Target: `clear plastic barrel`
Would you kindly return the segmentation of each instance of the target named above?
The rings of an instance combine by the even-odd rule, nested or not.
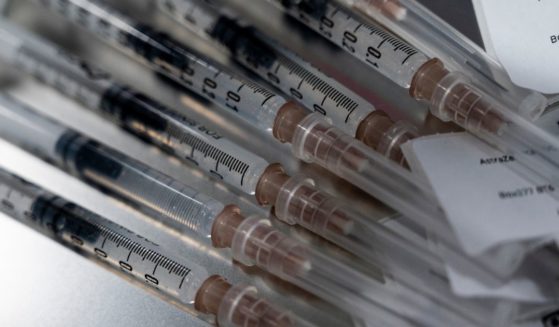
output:
[[[380,25],[372,22],[364,22],[348,11],[332,2],[326,2],[315,12],[311,12],[303,5],[296,4],[288,5],[291,1],[267,0],[274,3],[283,5],[284,10],[291,16],[326,38],[368,66],[376,70],[401,87],[409,88],[413,75],[429,58],[416,48],[384,28]]]
[[[184,232],[193,234],[205,240],[209,240],[214,219],[224,208],[223,204],[153,169],[118,152],[105,147],[37,113],[13,99],[3,96],[0,100],[0,136],[46,160],[54,162],[69,169],[71,173],[92,185],[108,193],[153,218],[156,222],[165,224]]]
[[[184,305],[188,306],[192,304],[197,290],[208,275],[205,269],[197,264],[170,256],[158,245],[111,221],[48,192],[0,169],[0,197],[12,206],[0,205],[0,210],[31,226],[52,236],[71,248],[79,249],[82,254],[103,264],[119,275],[141,282],[148,288],[158,292]]]

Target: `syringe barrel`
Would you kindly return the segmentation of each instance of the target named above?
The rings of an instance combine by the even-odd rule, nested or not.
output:
[[[0,51],[0,60],[24,72],[32,75],[42,82],[55,88],[64,94],[79,101],[89,108],[98,108],[102,100],[103,94],[112,84],[108,74],[65,52],[48,42],[7,21],[0,21],[0,44],[3,49],[12,47],[11,39],[18,39],[19,45],[11,51]]]
[[[105,41],[144,63],[158,72],[163,74],[203,97],[227,109],[236,112],[244,119],[252,123],[261,130],[271,132],[277,111],[285,104],[286,100],[267,89],[248,81],[239,78],[222,67],[196,54],[190,49],[164,33],[142,24],[136,24],[129,19],[94,0],[70,0],[62,2],[50,0],[38,1],[34,2],[60,13],[68,20],[84,27]]]
[[[108,266],[118,274],[131,277],[184,305],[191,305],[197,290],[208,275],[204,268],[194,263],[187,263],[166,254],[164,250],[156,244],[140,236],[125,228],[87,210],[52,194],[1,169],[0,170],[0,197],[3,201],[0,210],[37,229],[74,248],[79,248],[81,253]]]
[[[57,151],[60,158],[64,161],[65,165],[73,174],[127,202],[152,216],[158,217],[161,222],[177,228],[182,231],[193,233],[204,238],[209,239],[214,218],[224,209],[223,204],[181,183],[122,154],[101,145],[74,132],[69,132],[62,137],[57,145]]]
[[[332,2],[326,2],[322,11],[317,14],[309,13],[304,6],[299,5],[285,6],[290,1],[268,0],[283,5],[286,12],[290,15],[329,40],[370,67],[378,71],[395,83],[404,88],[409,88],[412,77],[415,73],[428,59],[425,55],[411,45],[389,32],[383,27],[370,22],[365,22],[357,18],[345,9]]]
[[[0,212],[5,213],[72,248],[79,249],[79,253],[105,266],[118,275],[138,281],[173,303],[180,303],[182,308],[191,311],[192,307],[202,313],[215,315],[220,327],[311,327],[315,325],[285,309],[277,306],[258,296],[256,288],[245,284],[232,285],[219,275],[209,275],[205,268],[196,264],[168,254],[166,250],[155,243],[111,221],[51,193],[0,168]]]
[[[170,154],[182,160],[192,164],[207,172],[213,177],[226,183],[248,194],[254,194],[259,179],[269,163],[261,157],[236,144],[220,134],[190,118],[174,111],[166,107],[149,97],[124,86],[114,85],[103,97],[102,110],[114,117],[118,117],[118,122],[128,131],[158,146]]]
[[[6,97],[0,97],[0,136],[47,160],[56,162],[59,166],[64,167],[79,178],[126,203],[162,223],[184,232],[193,234],[205,240],[209,240],[213,220],[224,208],[223,204],[153,169],[118,152],[103,146],[34,112],[20,103]]]

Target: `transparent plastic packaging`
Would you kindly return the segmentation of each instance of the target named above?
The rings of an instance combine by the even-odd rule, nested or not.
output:
[[[292,119],[287,115],[279,115],[280,111],[287,111],[295,105],[267,90],[234,78],[199,58],[193,56],[168,36],[143,25],[136,26],[127,19],[98,4],[94,1],[69,1],[63,5],[46,1],[40,3],[61,13],[70,20],[79,22],[79,17],[75,16],[70,8],[79,8],[86,11],[93,11],[89,17],[90,23],[86,27],[110,43],[133,53],[135,57],[140,57],[151,66],[183,83],[187,86],[194,83],[194,79],[203,84],[201,93],[199,88],[194,88],[195,91],[212,99],[223,98],[225,102],[219,100],[222,105],[231,97],[229,91],[246,85],[247,94],[241,95],[241,101],[234,105],[244,119],[259,120],[261,115],[268,117],[264,121],[268,124],[268,119],[273,118],[271,129],[275,128],[278,120]],[[407,176],[404,169],[399,170],[391,168],[385,169],[386,166],[392,167],[390,163],[379,155],[370,157],[378,166],[383,167],[384,172],[392,172],[396,174],[394,180],[400,181],[403,176]],[[400,137],[400,133],[381,133],[389,137],[398,136],[398,142],[390,141],[385,143],[390,145],[383,150],[387,153],[392,153],[395,149],[395,157],[399,157],[399,142],[405,141],[407,137]],[[127,36],[127,41],[123,42],[122,37],[113,39],[112,34],[101,31],[102,22],[112,22],[109,27]],[[386,179],[387,177],[374,170],[369,170],[370,175],[364,177],[374,184],[377,179]],[[214,76],[227,79],[222,83],[212,79],[202,81],[198,80],[206,75],[210,70]],[[241,105],[246,106],[248,110],[259,110],[258,114],[242,110]],[[192,80],[189,76],[197,71]],[[378,121],[381,117],[372,117]],[[264,96],[260,101],[255,99]],[[212,85],[210,91],[208,83]],[[273,135],[278,136],[275,130]],[[245,103],[243,99],[250,102]]]
[[[135,25],[128,19],[93,1],[84,1],[78,2],[70,1],[62,5],[42,1],[41,4],[59,12],[72,21],[80,23],[79,17],[75,16],[70,8],[93,12],[89,17],[90,22],[84,26],[111,44],[132,54],[135,58],[139,58],[156,70],[165,74],[203,96],[239,113],[240,117],[248,120],[265,130],[271,130],[277,115],[281,109],[290,104],[283,98],[266,89],[239,79],[209,62],[195,56],[167,35],[144,25]],[[110,33],[106,33],[102,30],[104,22],[112,22],[109,27],[115,30],[115,34],[126,35],[125,40]]]
[[[398,156],[401,156],[401,153],[399,153],[399,143],[406,140],[406,134],[397,132],[395,133],[389,133],[387,132],[388,138],[392,138],[393,134],[397,137],[393,137],[394,141],[384,142],[384,143],[389,145],[388,147],[384,146],[386,153],[394,153]],[[159,109],[159,107],[151,102],[145,99],[139,102],[133,101],[133,105],[138,105],[143,104],[139,108],[145,109],[151,113],[157,113],[157,109]],[[382,126],[385,118],[381,115],[370,116],[372,119],[368,121],[373,125],[378,125]],[[377,162],[382,167],[387,164],[390,165],[390,163],[386,163],[381,156],[373,156],[374,159],[378,158]],[[134,100],[135,93],[131,92],[124,92],[128,100]],[[51,70],[46,76],[60,76],[60,73]],[[447,238],[452,235],[450,232],[438,237]],[[384,171],[391,171],[394,173],[398,174],[401,172],[396,169],[391,169]],[[76,71],[70,69],[70,71],[79,76],[83,77],[83,71],[81,75],[79,75],[79,70],[76,74]],[[207,236],[208,227],[209,223],[205,224],[206,228],[204,228],[204,232]],[[379,142],[384,139],[384,135],[379,138],[374,138]],[[26,59],[33,64],[37,62],[28,60],[32,57],[28,55]],[[38,51],[35,51],[35,59],[41,57],[38,55]],[[288,103],[282,107],[290,107],[292,104]],[[373,179],[378,177],[372,176],[373,183],[379,183]],[[101,181],[104,181],[104,178],[94,177]],[[87,87],[87,83],[83,83],[79,85]],[[281,119],[285,119],[286,115],[281,115]],[[251,178],[257,177],[253,174],[250,174]],[[386,179],[386,175],[385,177],[383,173],[381,178]],[[62,67],[67,67],[64,69],[69,69],[69,67],[63,65]],[[48,69],[40,69],[43,71],[48,71]],[[54,78],[52,79],[54,82],[58,79]],[[379,173],[376,171],[370,171],[373,173]],[[28,54],[34,51],[27,51]],[[177,118],[171,115],[170,118]],[[153,107],[154,111],[150,111],[152,107]],[[167,112],[163,111],[163,114],[167,114]],[[99,185],[103,187],[106,187],[106,185]],[[343,243],[337,243],[343,246]],[[441,235],[440,232],[436,234]],[[17,41],[16,44],[20,44]],[[70,74],[65,76],[71,76]],[[261,164],[260,167],[264,167]],[[418,196],[420,194],[414,194]],[[397,198],[400,195],[396,195]],[[70,68],[74,66],[70,66]],[[148,105],[147,107],[144,105]],[[390,131],[390,129],[387,130]],[[156,204],[159,205],[159,203]],[[75,79],[78,80],[80,79]],[[141,100],[143,99],[138,99]],[[381,130],[383,129],[378,129]],[[136,191],[139,192],[141,191]],[[395,152],[394,151],[395,148]]]
[[[406,251],[406,241],[394,235],[390,238],[374,236],[387,231],[364,218],[347,212],[336,203],[336,210],[331,212],[323,211],[314,219],[333,222],[343,215],[347,225],[356,225],[358,233],[334,233],[329,229],[301,219],[293,220],[293,214],[282,208],[295,208],[302,203],[312,203],[317,197],[331,204],[338,202],[309,184],[304,186],[305,192],[297,192],[296,196],[284,197],[278,201],[279,194],[292,194],[304,178],[290,178],[278,164],[270,165],[264,160],[237,147],[220,136],[215,140],[204,132],[210,129],[198,125],[187,117],[174,112],[146,96],[111,80],[108,74],[76,58],[70,56],[46,42],[6,22],[0,22],[0,30],[3,36],[0,41],[10,53],[2,58],[5,62],[11,63],[77,100],[92,99],[96,101],[81,101],[96,112],[103,112],[129,131],[159,145],[164,149],[170,148],[173,155],[181,159],[187,157],[214,175],[219,174],[244,191],[254,193],[261,205],[274,205],[279,218],[292,224],[297,223],[369,261],[385,267],[385,260],[395,254],[391,250],[397,248],[405,252],[415,250],[412,245]],[[72,169],[73,173],[100,187],[108,189],[126,190],[126,194],[133,193],[145,204],[144,211],[148,212],[155,208],[162,221],[179,221],[190,229],[208,236],[212,219],[220,210],[214,210],[194,220],[188,219],[196,209],[194,205],[189,205],[165,187],[172,182],[161,177],[155,182],[149,178],[159,174],[146,168],[141,168],[122,155],[61,129],[56,142],[59,152],[51,154],[52,158],[62,157],[61,162]],[[385,136],[379,134],[386,120],[384,114],[377,112],[368,120],[366,129],[375,129],[376,133],[364,133],[377,140],[387,140]],[[401,155],[394,143],[405,137],[407,130],[388,124],[388,131],[395,135],[390,142],[384,142],[382,148],[391,153]],[[95,167],[100,160],[119,168],[121,172],[113,176]],[[373,256],[370,247],[373,241],[378,245],[383,244],[384,256]],[[165,200],[180,202],[181,214],[173,212]],[[88,163],[78,157],[84,153],[94,153],[98,159]],[[157,194],[166,195],[156,200],[149,194],[142,193],[142,189],[158,190]],[[431,254],[416,252],[417,257],[431,258]],[[84,98],[83,94],[96,95]],[[122,192],[116,192],[116,196],[122,196]]]
[[[276,215],[289,224],[298,224],[330,240],[369,262],[381,262],[385,280],[400,284],[433,297],[467,316],[474,317],[490,317],[502,305],[504,310],[506,306],[498,302],[464,299],[460,299],[455,296],[446,284],[438,285],[439,280],[433,279],[430,272],[435,271],[439,274],[444,275],[446,270],[444,262],[437,256],[429,251],[429,246],[411,241],[404,241],[401,236],[382,225],[353,212],[347,207],[314,188],[311,180],[303,181],[289,178],[284,184],[277,199],[275,207]],[[504,257],[516,256],[523,252],[515,248],[513,254],[505,254]],[[462,253],[452,253],[453,257],[468,257]],[[439,244],[439,248],[447,246]],[[423,269],[430,270],[427,274]]]
[[[289,117],[284,120],[278,120],[275,130],[277,137],[292,144],[293,150],[297,157],[308,162],[314,162],[326,168],[378,198],[380,200],[402,212],[403,214],[422,217],[420,220],[428,224],[436,234],[449,235],[449,231],[439,226],[443,215],[436,206],[436,201],[430,196],[430,191],[409,172],[403,171],[396,164],[380,166],[375,164],[377,153],[371,151],[363,144],[348,136],[336,128],[330,125],[321,117],[315,114],[293,117]],[[371,176],[375,176],[375,183],[371,183]],[[293,124],[297,128],[292,128]]]
[[[474,44],[414,0],[337,0],[337,2],[358,10],[370,16],[374,21],[366,22],[350,13],[335,2],[325,2],[318,6],[314,14],[309,13],[306,5],[313,1],[304,0],[299,3],[287,0],[282,3],[287,12],[308,26],[369,66],[378,71],[402,87],[409,88],[412,77],[421,66],[431,58],[442,58],[451,70],[463,71],[485,90],[495,96],[502,103],[529,119],[537,119],[546,108],[547,100],[542,94],[514,86],[501,67],[486,55]],[[486,74],[489,70],[497,75]],[[279,0],[269,0],[278,4]]]
[[[429,266],[436,268],[441,266],[441,261],[437,257],[421,248],[415,247],[413,243],[405,241],[391,231],[376,223],[350,210],[345,206],[314,188],[311,181],[302,181],[294,179],[290,179],[283,185],[275,205],[276,214],[289,224],[299,224],[319,234],[363,258],[368,258],[372,263],[380,259],[391,261],[383,256],[401,253],[406,253],[411,257],[424,262]],[[395,270],[394,274],[399,274]]]
[[[67,20],[85,28],[109,44],[133,57],[152,69],[174,80],[199,95],[248,120],[260,129],[270,132],[277,112],[287,100],[264,87],[240,77],[218,64],[199,55],[191,49],[172,38],[167,34],[159,31],[147,25],[134,22],[129,18],[113,10],[101,1],[93,0],[84,1],[80,0],[73,0],[61,2],[48,0],[32,2],[61,14]],[[89,14],[84,16],[80,12],[85,12]]]
[[[282,7],[285,12],[359,60],[372,69],[378,72],[403,88],[409,88],[411,80],[417,70],[429,59],[426,55],[389,32],[380,25],[364,22],[353,15],[347,10],[338,5],[333,1],[322,1],[318,2],[306,0],[299,1],[289,0],[266,0]],[[315,5],[313,10],[309,9],[311,3]]]

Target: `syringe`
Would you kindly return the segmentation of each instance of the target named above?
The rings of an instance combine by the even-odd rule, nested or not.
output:
[[[559,140],[536,126],[511,110],[497,99],[476,85],[470,78],[458,71],[449,71],[439,58],[429,58],[419,50],[391,33],[384,27],[363,22],[343,8],[327,1],[312,1],[302,0],[290,1],[268,0],[279,5],[292,16],[400,86],[409,89],[410,95],[417,100],[429,103],[431,112],[444,121],[452,121],[505,152],[513,155],[524,166],[518,170],[534,182],[551,181],[559,184],[559,151]]]
[[[276,207],[275,213],[282,220],[290,224],[298,224],[326,238],[366,260],[381,266],[392,274],[408,280],[415,277],[399,266],[393,265],[394,257],[410,256],[425,262],[429,266],[438,267],[441,263],[435,256],[394,234],[383,226],[352,211],[327,194],[318,190],[312,183],[287,175],[279,164],[272,164],[232,143],[205,127],[200,127],[191,119],[166,107],[145,95],[112,80],[108,74],[75,57],[71,56],[44,40],[8,22],[0,22],[0,60],[32,75],[84,104],[97,113],[105,113],[125,129],[144,140],[158,145],[179,159],[188,158],[187,162],[197,160],[197,166],[214,175],[220,173],[229,183],[246,192],[253,193],[262,205],[270,204]],[[228,159],[234,157],[239,162],[244,162],[247,169],[235,171],[236,162]],[[243,184],[243,179],[251,182]],[[251,177],[244,179],[245,174]],[[215,156],[217,162],[212,161]]]
[[[193,308],[199,313],[215,315],[216,321],[220,326],[262,326],[276,327],[315,326],[291,313],[257,296],[256,287],[240,284],[234,286],[218,275],[210,275],[205,268],[193,262],[189,262],[166,253],[165,249],[145,238],[109,220],[55,195],[0,168],[0,211],[71,248],[87,258],[101,265],[126,280],[131,280],[141,287],[193,314]]]
[[[378,152],[398,162],[402,162],[403,158],[400,148],[394,144],[401,144],[415,135],[413,128],[401,122],[395,123],[382,111],[378,110],[364,99],[335,80],[327,76],[309,63],[278,43],[270,40],[253,27],[241,24],[233,13],[221,14],[212,1],[184,0],[156,0],[159,9],[202,37],[209,38],[228,49],[231,56],[244,66],[307,107],[325,116],[337,127],[372,147]]]
[[[65,167],[74,175],[111,196],[153,218],[153,223],[162,224],[180,232],[189,234],[218,248],[231,248],[234,259],[246,265],[255,265],[314,294],[355,315],[364,318],[373,318],[388,326],[446,326],[454,323],[467,326],[472,324],[471,318],[480,316],[473,314],[465,318],[464,313],[455,311],[448,303],[439,303],[437,298],[427,297],[388,279],[382,283],[320,253],[274,229],[267,220],[256,217],[244,218],[236,205],[225,205],[122,154],[101,145],[38,114],[12,99],[0,96],[0,136],[45,159]]]
[[[460,70],[472,78],[493,96],[497,98],[509,108],[515,109],[523,116],[531,120],[536,119],[542,114],[548,104],[548,99],[540,93],[517,86],[511,81],[503,67],[492,58],[476,44],[415,0],[336,0],[364,13],[406,40],[409,40],[424,53],[431,57],[444,58],[445,64],[452,70]]]

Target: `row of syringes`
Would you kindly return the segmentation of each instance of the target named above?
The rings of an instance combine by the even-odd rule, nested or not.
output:
[[[293,106],[285,105],[277,112],[272,130],[273,135],[280,141],[291,143],[295,156],[306,161],[317,163],[366,191],[380,200],[423,225],[443,243],[453,243],[456,239],[444,224],[445,215],[438,207],[429,187],[406,170],[393,165],[360,142],[332,126],[317,113],[310,115],[301,107],[297,106],[297,110],[282,110]],[[199,85],[206,83],[204,71],[200,73],[198,63],[203,63],[203,67],[213,66],[216,76],[230,76],[217,86],[234,87],[226,82],[233,80],[242,81],[237,75],[229,75],[228,70],[197,54],[167,35],[143,24],[135,24],[132,20],[112,11],[105,7],[96,5],[94,0],[81,3],[81,9],[96,8],[96,15],[111,17],[110,21],[120,21],[121,25],[125,23],[131,28],[138,26],[135,33],[142,33],[143,29],[150,30],[142,36],[140,43],[135,36],[133,42],[109,42],[158,71],[167,74],[181,83],[180,69],[168,69],[178,62],[160,53],[161,49],[172,49],[183,54],[188,53],[197,60],[185,69],[192,74],[190,81],[198,80]],[[482,273],[492,275],[484,277],[485,280],[495,279],[500,280],[510,275],[521,261],[505,255],[498,255],[476,260],[481,265]],[[521,258],[530,247],[519,243],[511,245],[500,253],[514,253]],[[298,69],[306,74],[320,73],[292,54],[293,63],[299,63]],[[523,134],[511,134],[523,143],[535,140]],[[392,142],[393,133],[389,133],[372,139],[381,140],[386,136],[393,146],[400,146]],[[209,94],[202,85],[199,95],[204,96]],[[521,156],[536,157],[525,153],[527,146],[523,146]],[[97,18],[89,16],[93,20],[88,26],[90,31]],[[146,51],[152,48],[153,44],[158,44],[157,51]],[[241,115],[243,119],[255,119],[254,115],[247,116]],[[68,17],[72,17],[62,8],[57,8]],[[544,146],[546,155],[553,155],[548,148]],[[544,172],[540,160],[538,172]],[[220,103],[225,107],[229,107],[226,101]],[[344,93],[351,98],[356,98],[350,93]],[[265,106],[260,109],[266,112],[269,108]],[[297,80],[286,81],[294,85]],[[407,135],[398,142],[408,140]],[[371,135],[375,129],[368,129]],[[327,77],[323,76],[323,81],[328,81]],[[299,80],[298,85],[305,84]],[[542,142],[536,141],[539,147]],[[208,100],[216,100],[209,96]],[[209,92],[214,96],[218,93]],[[189,83],[183,83],[187,88]],[[277,64],[276,69],[282,68]],[[196,92],[197,88],[190,88]]]
[[[0,168],[0,212],[4,213],[71,248],[78,250],[83,256],[109,268],[113,272],[126,278],[131,278],[158,294],[163,298],[168,298],[188,310],[194,309],[201,313],[214,315],[219,326],[244,326],[251,324],[282,327],[314,325],[258,297],[255,287],[241,284],[232,285],[222,276],[211,274],[202,266],[168,254],[165,249],[143,237],[113,222],[49,192]]]
[[[380,321],[379,326],[446,326],[450,324],[469,326],[497,322],[492,319],[494,312],[487,310],[491,302],[482,304],[438,293],[431,295],[419,292],[417,288],[387,277],[383,282],[368,276],[293,239],[272,227],[266,219],[255,217],[244,218],[235,204],[226,205],[123,154],[98,143],[37,113],[9,96],[1,96],[0,101],[0,136],[47,161],[55,164],[69,173],[117,200],[151,218],[156,225],[161,225],[192,237],[216,248],[231,248],[234,259],[246,265],[254,265],[302,288],[362,319]],[[501,308],[502,303],[494,303],[495,308]]]
[[[316,163],[354,184],[405,215],[419,222],[444,243],[456,242],[455,238],[446,225],[444,214],[439,208],[429,188],[407,170],[390,162],[367,146],[329,123],[321,114],[310,112],[268,89],[239,77],[223,67],[195,53],[166,34],[144,24],[139,24],[97,1],[76,0],[64,2],[38,1],[37,3],[63,15],[67,19],[87,29],[106,42],[160,73],[172,79],[201,96],[231,110],[257,127],[272,133],[278,141],[291,143],[295,156],[303,160]],[[514,270],[507,263],[519,261],[494,257],[477,264],[487,280],[501,280]],[[473,259],[468,256],[461,256],[467,261]]]
[[[102,113],[127,131],[158,146],[172,155],[189,163],[193,162],[212,176],[216,176],[245,192],[254,194],[259,203],[273,205],[277,217],[290,224],[298,224],[346,249],[368,261],[377,261],[379,256],[393,257],[370,249],[402,248],[402,252],[413,252],[414,247],[403,241],[392,242],[390,238],[395,238],[389,230],[372,221],[353,212],[327,194],[316,189],[312,184],[288,176],[278,164],[270,164],[263,159],[247,151],[207,128],[198,124],[194,120],[167,107],[128,86],[117,83],[105,72],[65,53],[51,44],[5,21],[0,26],[0,41],[5,51],[0,52],[0,59],[34,76],[80,102],[95,112]],[[439,246],[453,253],[456,258],[482,278],[493,278],[493,272],[488,274],[478,261],[469,262],[469,257],[458,249],[458,245],[439,241]],[[413,254],[434,266],[439,265],[438,258],[420,252]],[[441,238],[451,234],[447,226],[442,229]],[[400,270],[392,274],[402,274],[406,272]]]
[[[144,24],[138,24],[96,1],[78,1],[58,2],[38,1],[41,5],[63,14],[65,18],[86,28],[104,41],[146,64],[156,71],[169,77],[199,95],[219,105],[232,111],[256,127],[269,132],[280,142],[290,143],[296,157],[305,161],[317,163],[368,192],[389,205],[409,216],[422,221],[438,220],[442,216],[429,189],[408,171],[389,162],[381,155],[346,133],[330,124],[321,114],[310,112],[297,104],[270,90],[236,75],[229,70],[195,53],[166,34]]]
[[[398,145],[413,136],[404,124],[393,124],[387,116],[373,108],[358,96],[282,47],[250,29],[239,26],[235,20],[199,6],[193,1],[158,1],[162,9],[181,17],[177,8],[197,7],[205,15],[199,30],[227,46],[239,61],[314,111],[326,116],[327,120],[311,115],[267,89],[233,77],[203,58],[194,54],[167,36],[146,26],[139,26],[93,1],[70,1],[51,5],[81,24],[94,30],[105,38],[133,50],[135,56],[141,55],[146,62],[202,95],[242,114],[245,119],[257,117],[260,126],[272,131],[281,141],[294,141],[302,158],[319,162],[333,170],[340,169],[340,175],[353,182],[364,176],[358,173],[368,172],[369,180],[384,187],[386,183],[409,187],[408,191],[428,193],[401,168],[394,166],[329,125],[329,121],[386,156],[401,162]],[[97,74],[72,57],[64,56],[53,48],[24,37],[7,25],[3,41],[12,47],[1,53],[7,60],[79,100],[88,107],[106,114],[128,131],[150,141],[182,159],[194,163],[211,174],[257,197],[259,203],[274,205],[280,217],[290,223],[298,223],[348,249],[369,258],[364,250],[374,244],[365,239],[376,234],[383,236],[377,245],[396,244],[407,249],[409,245],[377,225],[373,233],[366,220],[341,207],[327,195],[316,190],[313,185],[290,178],[279,165],[270,165],[261,158],[200,126],[196,122],[174,112],[129,87],[115,83],[104,74]],[[331,141],[312,139],[325,136],[353,147],[364,160],[344,166],[338,162],[332,165],[330,159],[347,160],[320,142]],[[398,188],[388,188],[388,194],[379,191],[379,186],[363,186],[363,182],[354,182],[406,214],[419,205],[406,198],[401,202],[391,197],[399,193]],[[450,231],[434,208],[422,209],[427,222],[435,231],[446,242]],[[106,189],[106,177],[94,177],[90,172],[81,177]],[[441,265],[436,258],[419,250],[412,254],[422,256],[431,265]],[[380,171],[386,171],[390,177],[403,176],[395,181],[380,178]],[[365,164],[373,163],[379,171],[363,170]],[[75,163],[66,163],[78,175],[82,174]],[[99,26],[91,24],[92,14],[98,15]],[[251,110],[265,108],[263,117]],[[422,203],[433,204],[434,200],[426,196]],[[301,126],[319,131],[315,135]],[[314,213],[307,213],[309,203]],[[310,92],[317,87],[321,92]],[[328,149],[320,152],[321,145]],[[298,72],[289,75],[288,70]],[[282,111],[289,113],[281,117]]]

